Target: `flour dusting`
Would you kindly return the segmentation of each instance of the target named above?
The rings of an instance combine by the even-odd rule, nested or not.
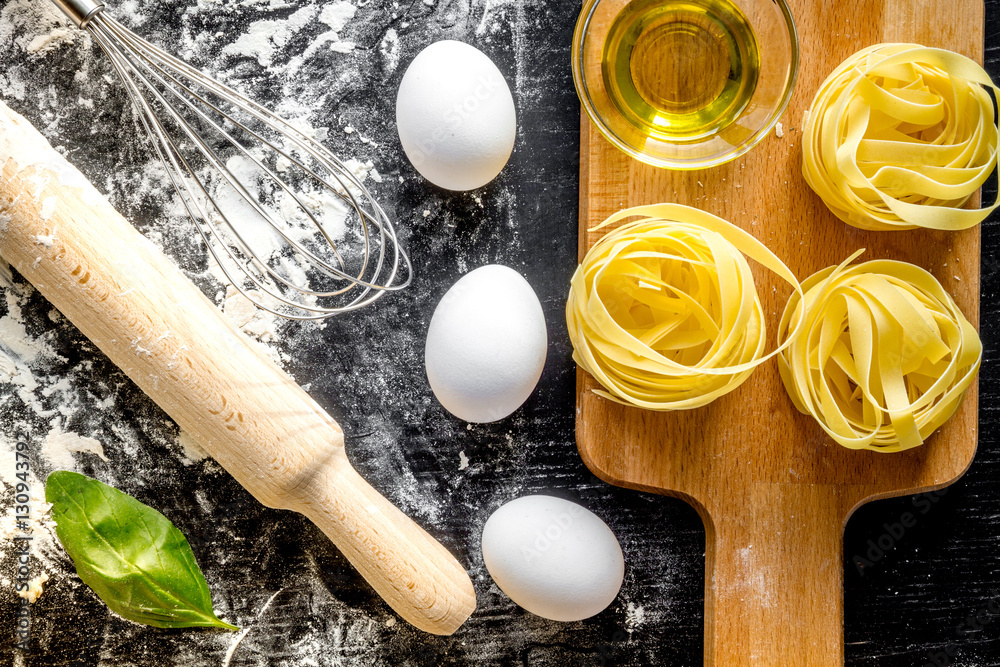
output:
[[[235,637],[227,650],[222,663],[222,667],[228,667],[237,648],[250,631],[255,627],[273,601],[284,589],[280,589],[271,595],[261,608],[256,617],[253,623],[242,629]]]
[[[636,605],[632,602],[629,602],[626,610],[626,629],[631,634],[645,623],[645,608],[641,605]]]
[[[233,286],[229,284],[223,304],[223,310],[233,323],[245,333],[262,342],[273,342],[278,336],[277,330],[278,322],[276,316],[264,310],[257,308],[252,301]],[[251,290],[250,294],[256,298],[264,298],[258,290]]]
[[[56,238],[54,233],[49,234],[41,235],[36,235],[34,238],[35,243],[40,246],[47,248],[51,248],[54,243]],[[42,219],[45,219],[44,215]]]
[[[30,603],[36,602],[43,592],[46,584],[50,578],[47,572],[43,572],[30,580],[26,589],[18,592],[19,596],[25,599]]]
[[[294,70],[313,57],[324,47],[336,52],[346,54],[354,50],[356,44],[340,39],[340,32],[355,15],[357,8],[349,2],[341,1],[325,5],[319,10],[312,4],[305,6],[283,19],[266,19],[254,22],[236,41],[222,49],[225,55],[255,58],[262,67],[270,67],[275,64],[276,58],[300,32],[316,24],[317,20],[329,29],[314,38],[301,54],[289,60],[287,67]]]
[[[187,431],[180,429],[177,441],[182,453],[182,462],[186,465],[190,465],[204,460],[210,456]]]
[[[400,45],[398,33],[394,28],[389,28],[380,43],[379,50],[384,59],[387,71],[391,72],[396,70],[399,64],[400,56]]]
[[[40,216],[43,221],[49,219],[54,212],[57,204],[57,201],[55,197],[48,197],[43,202],[40,211]]]
[[[234,42],[223,49],[223,54],[256,58],[259,64],[264,67],[271,66],[277,53],[302,29],[314,23],[317,15],[316,5],[307,5],[282,20],[262,20],[252,23],[247,31]]]
[[[8,0],[0,12],[0,51],[5,51],[13,47],[25,53],[34,55],[41,54],[79,39],[89,41],[89,36],[70,27],[68,21],[59,9],[51,2],[38,2],[34,0]]]
[[[57,421],[53,423],[52,427],[46,436],[41,449],[42,456],[56,469],[67,470],[73,470],[77,467],[72,453],[86,453],[94,455],[103,461],[108,462],[102,443],[97,439],[72,432],[64,432],[61,422]]]
[[[33,54],[43,53],[53,49],[57,48],[67,41],[71,41],[74,37],[74,32],[72,28],[65,28],[59,27],[46,34],[34,37],[27,45],[26,51]]]
[[[30,489],[28,505],[30,509],[29,520],[23,521],[16,518],[21,515],[14,502],[4,503],[5,511],[0,516],[0,562],[4,574],[14,571],[13,565],[16,561],[15,549],[17,544],[15,538],[25,535],[30,536],[31,569],[35,574],[35,598],[41,594],[41,588],[51,577],[60,580],[64,578],[63,571],[68,558],[55,536],[55,523],[51,518],[51,505],[45,501],[43,486],[33,471],[27,473],[27,483]],[[0,488],[0,498],[6,496],[13,501],[15,485],[21,480],[13,477],[15,444],[0,434],[0,463],[3,467],[3,478],[4,486]],[[12,588],[0,591],[0,599]]]
[[[304,57],[308,58],[313,53],[323,44],[330,43],[330,50],[340,53],[349,53],[354,50],[356,43],[348,41],[341,41],[339,34],[355,16],[357,9],[351,2],[339,1],[324,6],[320,14],[320,21],[328,27],[329,31],[319,36],[307,50]]]

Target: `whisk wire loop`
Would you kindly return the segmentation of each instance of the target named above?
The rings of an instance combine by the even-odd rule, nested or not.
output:
[[[387,293],[405,288],[412,280],[412,267],[391,221],[356,173],[315,139],[257,103],[149,43],[100,10],[90,10],[84,25],[111,61],[188,216],[192,219],[208,250],[230,284],[261,309],[292,320],[316,320],[365,307]],[[262,240],[245,235],[255,225],[267,231]],[[354,239],[346,231],[348,219],[356,219]],[[330,227],[342,226],[339,240]]]
[[[188,174],[193,171],[160,121],[131,78],[124,78],[126,89],[133,103],[140,112],[139,117],[147,132],[153,140],[154,148],[167,170],[167,174],[179,196],[183,205],[192,219],[201,221],[208,226],[212,233],[218,235],[219,231],[192,190],[190,180],[183,178],[180,162]],[[201,224],[196,227],[203,237],[209,251],[231,284],[238,285],[240,281],[230,271],[228,266],[217,253],[216,245]],[[277,297],[281,301],[280,295],[276,295],[248,269],[245,274],[256,286],[263,289],[273,298]],[[117,52],[108,53],[117,70],[120,74],[125,66]],[[242,261],[229,245],[221,245],[235,265],[239,265]],[[215,205],[211,196],[205,189],[199,180],[194,180],[205,199]],[[233,235],[236,241],[242,244],[245,252],[249,250],[238,231],[234,230]],[[256,270],[266,272],[266,268],[258,265]],[[254,257],[251,253],[247,261],[252,262]],[[223,213],[222,220],[227,221]]]
[[[193,104],[190,100],[179,94],[168,85],[164,78],[169,79],[170,83],[179,88],[221,116],[225,116],[235,125],[285,158],[291,161],[319,181],[323,181],[317,174],[288,153],[234,118],[226,116],[225,112],[187,86],[179,79],[173,76],[157,63],[157,55],[154,51],[150,64],[155,71],[154,76],[157,81],[176,96],[178,101],[186,106],[203,121],[232,142],[237,149],[276,182],[288,194],[293,197],[303,210],[318,227],[326,240],[333,246],[334,242],[325,229],[321,226],[297,194],[247,150]],[[322,260],[310,253],[285,235],[280,225],[276,224],[270,216],[251,201],[258,213],[267,219],[275,229],[280,234],[293,246],[312,260],[322,265]],[[341,187],[340,190],[330,188],[331,192],[340,197],[349,200],[353,207],[360,207],[349,187],[339,177],[334,170],[333,176]],[[197,71],[164,53],[160,53],[165,63],[177,69],[184,68],[188,75],[200,75]],[[286,131],[293,131],[298,135],[298,131],[275,115],[271,120],[285,125]],[[134,34],[122,28],[126,40],[140,40]],[[235,92],[230,91],[248,105],[257,106],[249,100]],[[228,171],[215,156],[215,161],[220,170]],[[344,165],[333,158],[339,169],[347,169]],[[360,185],[351,173],[353,188]],[[325,150],[318,143],[313,149]],[[292,135],[293,142],[298,143]],[[264,114],[270,113],[263,109]],[[307,138],[301,135],[302,140]],[[365,218],[371,217],[366,214]]]

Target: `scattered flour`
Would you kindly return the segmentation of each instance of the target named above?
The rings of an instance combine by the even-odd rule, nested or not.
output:
[[[222,663],[222,667],[228,667],[237,648],[250,631],[256,626],[265,612],[272,602],[284,589],[282,588],[277,591],[267,600],[258,613],[253,622],[243,629],[235,636],[226,653]]]
[[[34,54],[44,53],[60,46],[67,41],[72,41],[74,37],[73,33],[76,31],[72,28],[56,28],[47,34],[35,36],[28,44],[26,48],[27,52]]]
[[[7,308],[7,314],[0,318],[0,382],[13,384],[21,402],[39,417],[51,417],[56,411],[45,407],[40,391],[42,384],[31,369],[35,366],[61,359],[42,338],[29,335],[23,322],[22,305],[32,289],[23,284],[18,284],[6,288],[4,292]]]
[[[37,235],[33,238],[36,244],[48,248],[52,247],[56,238],[54,232],[53,234],[43,235]]]
[[[274,66],[276,56],[297,34],[315,24],[317,20],[330,29],[316,37],[300,56],[292,58],[287,66],[289,70],[297,69],[302,63],[313,57],[327,44],[332,51],[346,54],[354,51],[355,43],[341,40],[339,33],[355,15],[358,8],[346,0],[325,5],[318,12],[316,5],[308,5],[299,9],[286,18],[278,20],[266,19],[252,23],[246,32],[234,42],[223,49],[225,55],[255,58],[262,67]]]
[[[275,55],[302,29],[313,24],[317,16],[317,9],[315,5],[308,5],[296,11],[284,20],[262,20],[252,23],[246,32],[234,42],[223,49],[223,54],[255,58],[262,67],[270,67],[273,63]]]
[[[43,571],[28,582],[28,587],[26,590],[18,591],[18,595],[32,603],[36,602],[44,591],[45,584],[49,581],[49,577],[48,573]]]
[[[54,536],[54,524],[49,515],[51,507],[44,499],[44,471],[48,467],[76,468],[71,452],[87,452],[107,461],[101,443],[95,439],[63,431],[61,418],[76,414],[80,408],[75,384],[79,374],[93,375],[85,362],[69,376],[65,373],[53,374],[48,370],[55,366],[64,367],[67,360],[54,352],[47,334],[33,335],[26,326],[24,310],[35,291],[22,282],[11,282],[2,289],[7,311],[0,319],[0,384],[4,397],[0,419],[0,505],[5,511],[0,517],[0,561],[5,569],[12,562],[14,539],[25,533],[31,533],[31,566],[34,578],[26,597],[36,599],[51,576],[57,582],[64,580],[67,569],[67,557]],[[29,486],[29,518],[26,526],[19,524],[12,499],[18,483]],[[25,460],[18,457],[18,441],[27,445],[29,471],[17,466]]]
[[[32,471],[28,475],[30,517],[27,522],[19,521],[14,502],[7,505],[6,510],[0,517],[0,561],[12,562],[16,538],[22,535],[30,535],[31,568],[37,568],[40,564],[42,571],[36,578],[47,572],[55,574],[61,571],[63,565],[68,559],[55,535],[55,523],[50,517],[51,505],[44,500],[44,486]],[[4,484],[8,485],[7,492],[13,492],[17,479],[8,479],[7,472],[12,476],[15,469],[14,462],[14,443],[0,435],[0,464],[4,465]],[[49,580],[46,575],[42,584]]]
[[[177,442],[183,454],[182,461],[185,465],[189,465],[200,462],[210,457],[209,455],[188,432],[182,429],[179,433]]]
[[[14,47],[27,54],[39,55],[79,39],[89,42],[90,38],[88,34],[70,27],[68,21],[57,7],[51,2],[38,2],[34,0],[7,0],[0,12],[0,53]]]
[[[466,470],[469,466],[469,460],[464,451],[459,451],[459,457],[460,461],[458,470]]]
[[[95,438],[82,436],[74,432],[63,432],[61,423],[57,421],[53,424],[42,445],[41,451],[42,455],[51,465],[54,469],[73,470],[77,467],[72,453],[91,453],[107,463],[108,461],[101,442]]]
[[[317,46],[331,41],[331,50],[341,53],[350,53],[355,47],[354,42],[340,41],[339,36],[340,31],[354,18],[357,8],[349,2],[339,1],[324,6],[320,16],[320,21],[327,25],[331,30],[319,36],[310,48],[314,50],[320,48]]]
[[[0,382],[12,382],[17,377],[18,369],[14,360],[4,354],[0,354]]]
[[[393,28],[389,28],[386,32],[380,44],[379,49],[381,54],[384,59],[387,71],[391,73],[397,69],[400,59],[400,45],[397,31]]]
[[[57,201],[55,197],[47,197],[42,203],[40,211],[40,216],[43,221],[48,220],[54,212],[57,204]],[[54,239],[54,232],[52,236]]]
[[[53,354],[49,348],[41,341],[28,335],[19,314],[8,309],[8,314],[0,318],[0,354],[4,354],[11,364],[29,365],[44,356]],[[10,290],[6,294],[11,295]]]
[[[629,602],[626,611],[626,629],[630,634],[643,625],[645,621],[645,610],[643,606]]]
[[[223,306],[223,310],[230,320],[240,328],[244,333],[264,343],[276,341],[278,322],[276,316],[264,310],[257,308],[252,301],[241,293],[232,285],[228,285]],[[250,293],[256,298],[264,297],[259,292],[254,290]]]
[[[762,561],[758,551],[754,551],[752,543],[738,550],[742,571],[750,574],[731,584],[731,588],[725,592],[729,594],[738,594],[742,597],[749,596],[756,598],[756,602],[762,609],[768,609],[774,606],[774,567],[772,563]]]

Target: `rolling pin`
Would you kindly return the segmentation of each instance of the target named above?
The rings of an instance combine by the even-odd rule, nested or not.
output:
[[[341,427],[256,345],[244,336],[153,244],[140,234],[27,121],[0,102],[0,254],[123,371],[264,506],[301,512],[320,528],[397,613],[419,629],[436,634],[452,634],[476,608],[472,582],[457,560],[439,543],[371,487],[348,463]]]

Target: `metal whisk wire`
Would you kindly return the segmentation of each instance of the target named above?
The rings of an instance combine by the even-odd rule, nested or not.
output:
[[[262,310],[293,320],[317,320],[366,306],[386,293],[407,287],[413,275],[410,260],[400,245],[392,222],[352,170],[311,137],[267,109],[143,40],[105,14],[103,5],[89,0],[53,0],[79,27],[87,29],[110,60],[122,82],[182,204],[229,283]],[[343,203],[356,218],[361,234],[357,244],[336,240],[320,217],[323,195]],[[266,223],[281,242],[264,257],[229,218],[241,212]],[[280,218],[261,201],[270,197],[289,203],[293,213]],[[298,171],[297,185],[312,184],[312,194],[274,173],[289,173],[290,168]],[[241,178],[229,164],[234,160],[251,171]],[[219,202],[234,192],[238,200],[227,208]],[[297,215],[299,228],[287,218]],[[256,195],[251,192],[254,183],[261,185]],[[232,267],[238,267],[242,276],[235,276]]]

